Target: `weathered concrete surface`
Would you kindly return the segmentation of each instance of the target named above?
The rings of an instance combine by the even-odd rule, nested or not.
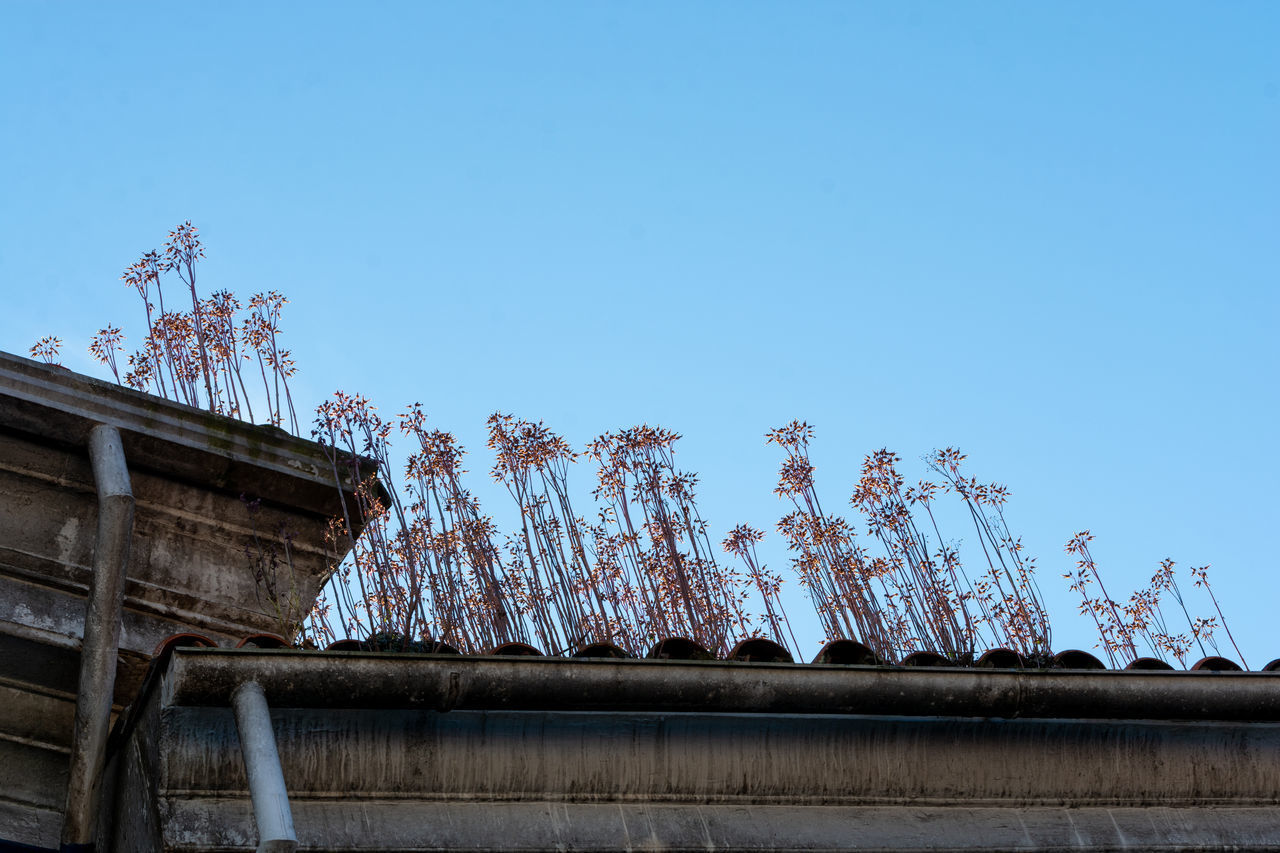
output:
[[[196,631],[230,644],[250,633],[287,630],[257,586],[245,554],[255,526],[239,496],[262,498],[255,527],[270,542],[281,525],[293,534],[294,596],[299,614],[311,604],[329,568],[322,539],[327,518],[339,509],[332,468],[319,447],[273,428],[255,427],[0,352],[0,765],[23,766],[23,775],[7,775],[0,784],[0,814],[43,816],[0,818],[0,839],[56,848],[59,834],[49,834],[47,812],[62,810],[87,593],[92,576],[98,514],[96,489],[87,447],[90,431],[98,424],[114,425],[120,432],[136,502],[136,518],[127,569],[113,709],[116,714],[136,695],[152,650],[173,633]]]
[[[130,851],[159,851],[164,849],[160,819],[161,793],[157,776],[160,763],[157,759],[162,728],[160,703],[144,700],[131,709],[123,727],[118,722],[109,751],[102,808],[99,813],[98,837],[101,850],[122,853]]]
[[[250,850],[256,836],[233,714],[222,702],[227,685],[254,679],[265,689],[301,849],[334,851],[470,849],[1114,850],[1279,849],[1280,841],[1280,723],[1232,719],[1232,702],[1280,690],[1280,677],[1250,674],[1081,673],[1074,681],[1046,672],[969,672],[759,664],[511,659],[179,649],[118,748],[125,771],[115,795],[121,825],[134,826],[130,850]],[[1180,692],[1162,701],[1180,717],[1135,717],[1136,696]],[[1054,700],[1073,708],[1073,684],[1091,698],[1086,713],[1052,715]],[[1040,714],[1018,717],[1018,695]]]
[[[882,851],[1211,851],[1276,849],[1275,810],[1259,808],[1124,808],[919,806],[873,807],[821,806],[723,806],[696,804],[454,803],[406,804],[395,799],[354,804],[337,801],[303,801],[296,808],[301,851],[601,851],[706,851],[710,850],[809,851],[819,850]],[[170,812],[172,823],[203,828],[170,837],[167,851],[253,850],[254,836],[245,826],[239,803],[225,800],[187,800]]]
[[[0,826],[3,830],[0,838],[26,843],[39,843],[43,846],[57,846],[67,781],[68,756],[65,750],[51,750],[38,743],[6,738],[0,740],[0,793]]]
[[[141,470],[131,473],[138,507],[125,598],[122,648],[148,654],[171,633],[192,629],[227,641],[257,631],[281,631],[281,627],[256,584],[244,549],[253,543],[254,524],[239,495],[179,481]],[[91,571],[97,512],[91,469],[84,453],[46,445],[29,437],[0,432],[0,620],[55,638],[78,640],[82,629],[84,601]],[[299,535],[292,544],[300,600],[315,595],[328,567],[322,544],[326,515],[264,504],[257,516],[257,532],[269,543],[280,525]]]
[[[1139,803],[1280,805],[1280,724],[1229,727],[1218,723],[967,719],[838,715],[660,714],[572,712],[283,709],[272,716],[290,797],[362,797],[404,796],[451,801],[468,799],[803,804],[969,803],[1119,805]],[[227,710],[186,708],[166,711],[161,746],[166,787],[209,796],[240,795],[247,787],[233,720]]]

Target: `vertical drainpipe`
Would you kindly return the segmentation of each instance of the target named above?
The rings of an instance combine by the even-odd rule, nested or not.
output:
[[[259,838],[257,853],[291,853],[297,849],[297,839],[292,821],[291,812],[268,707],[263,689],[257,682],[249,681],[237,687],[231,697]]]
[[[93,565],[84,626],[67,795],[60,849],[66,853],[93,851],[115,680],[124,587],[133,526],[134,504],[127,465],[117,428],[99,424],[90,432],[89,451],[97,494],[97,528]]]

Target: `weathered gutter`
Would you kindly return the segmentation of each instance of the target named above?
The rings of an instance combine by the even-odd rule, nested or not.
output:
[[[776,714],[843,714],[990,718],[1042,718],[1280,722],[1280,673],[1029,670],[979,670],[714,662],[487,657],[273,650],[176,649],[164,680],[164,706],[230,706],[235,689],[250,679],[262,686],[266,700],[275,708],[393,708],[408,709],[714,712]]]
[[[90,431],[89,450],[98,499],[98,515],[92,574],[85,618],[66,804],[61,838],[63,851],[92,850],[109,729],[120,640],[122,603],[133,527],[134,503],[127,463],[117,428],[100,424]]]

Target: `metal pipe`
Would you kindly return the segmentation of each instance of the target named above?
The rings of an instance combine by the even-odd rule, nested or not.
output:
[[[165,679],[165,705],[224,706],[233,688],[248,677],[259,682],[273,704],[285,707],[464,709],[839,714],[1004,718],[1163,719],[1280,722],[1280,674],[1256,673],[937,669],[760,663],[444,656],[342,652],[324,653],[277,650],[176,649]]]
[[[92,850],[100,802],[102,778],[113,697],[120,633],[122,602],[133,527],[134,503],[127,464],[117,428],[100,424],[90,430],[89,451],[97,493],[97,526],[92,576],[87,600],[65,812],[61,836],[62,850]]]
[[[231,696],[259,838],[258,853],[291,853],[298,847],[285,783],[263,688],[256,681],[247,681],[236,687]]]

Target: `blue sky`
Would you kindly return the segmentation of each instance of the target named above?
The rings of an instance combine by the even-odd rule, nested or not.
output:
[[[372,396],[388,414],[415,400],[474,451],[472,485],[499,519],[508,499],[485,483],[484,419],[495,409],[546,422],[578,446],[603,431],[648,421],[683,433],[678,460],[701,475],[700,508],[720,533],[743,521],[770,530],[784,509],[772,493],[779,458],[762,433],[795,417],[815,424],[819,486],[828,506],[844,505],[865,453],[887,445],[903,456],[909,479],[924,473],[916,459],[936,446],[961,446],[975,475],[1011,487],[1010,523],[1039,561],[1061,649],[1095,642],[1059,575],[1072,566],[1061,545],[1087,527],[1116,596],[1146,582],[1161,558],[1207,564],[1238,640],[1255,668],[1280,653],[1270,622],[1280,589],[1271,537],[1276,530],[1280,178],[1280,8],[1273,4],[705,3],[237,4],[206,6],[6,3],[0,14],[0,349],[23,354],[40,335],[60,334],[68,367],[97,373],[84,350],[93,331],[112,321],[137,334],[141,310],[117,276],[183,219],[197,224],[209,250],[201,284],[242,294],[275,287],[290,296],[284,330],[302,370],[297,397],[312,406],[338,387]],[[788,557],[775,533],[763,553],[776,570]]]

